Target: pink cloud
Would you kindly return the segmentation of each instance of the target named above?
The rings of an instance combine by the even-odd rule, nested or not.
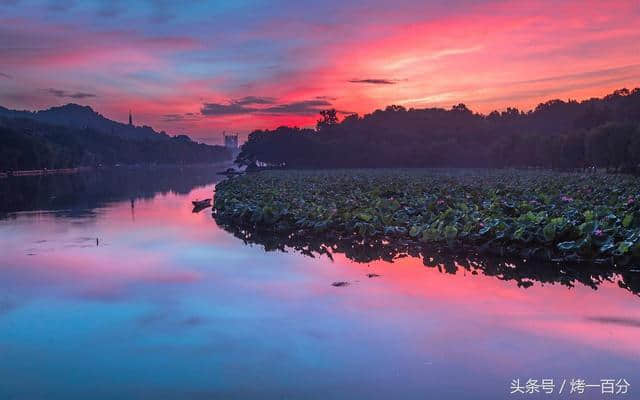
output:
[[[340,7],[332,18],[325,20],[293,20],[281,14],[230,36],[216,31],[208,41],[192,38],[186,28],[183,35],[147,35],[131,30],[92,30],[76,25],[57,25],[13,18],[3,20],[2,30],[13,45],[0,51],[8,68],[2,72],[16,78],[2,81],[7,85],[0,99],[22,107],[46,106],[57,100],[40,96],[37,101],[29,100],[36,95],[23,94],[25,89],[59,88],[63,90],[101,94],[87,102],[106,115],[121,119],[129,108],[134,109],[139,122],[172,132],[185,131],[197,137],[215,137],[223,130],[247,131],[281,125],[313,126],[317,117],[303,114],[269,115],[221,115],[198,118],[166,118],[165,115],[198,115],[204,103],[217,103],[248,96],[270,96],[280,105],[306,101],[322,96],[331,97],[331,106],[340,110],[366,113],[393,103],[409,107],[448,106],[462,101],[475,111],[486,112],[512,105],[526,110],[549,98],[583,98],[601,96],[617,88],[637,86],[640,79],[639,31],[634,26],[640,12],[636,2],[556,2],[531,0],[519,2],[486,2],[443,8],[418,3],[383,12],[375,8],[357,11],[349,7]],[[253,42],[263,42],[278,48],[277,56],[259,47],[245,51]],[[359,80],[395,82],[387,85],[349,83]]]

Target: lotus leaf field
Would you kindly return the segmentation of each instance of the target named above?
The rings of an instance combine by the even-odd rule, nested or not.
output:
[[[363,241],[374,239],[411,241],[417,245],[428,245],[455,251],[461,250],[548,261],[595,262],[627,267],[638,264],[640,260],[640,178],[625,175],[557,173],[549,171],[481,170],[379,169],[375,170],[266,171],[231,178],[216,185],[214,212],[216,217],[250,229],[282,235],[328,236]]]

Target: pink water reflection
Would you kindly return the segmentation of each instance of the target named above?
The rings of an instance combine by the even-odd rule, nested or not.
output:
[[[25,213],[0,222],[0,289],[6,298],[0,314],[0,332],[25,329],[8,337],[0,334],[0,349],[30,349],[33,343],[18,338],[33,335],[34,311],[48,303],[47,317],[62,322],[73,308],[101,307],[70,326],[92,343],[101,343],[120,365],[130,363],[131,350],[137,355],[133,377],[155,367],[160,379],[187,387],[198,385],[235,394],[247,379],[262,383],[258,386],[266,394],[288,393],[296,387],[304,398],[308,390],[321,390],[316,382],[331,381],[343,394],[370,384],[370,397],[382,397],[403,384],[407,394],[462,373],[461,387],[471,387],[490,377],[497,384],[523,371],[574,372],[596,375],[629,371],[627,377],[640,383],[637,371],[630,368],[640,357],[639,297],[611,282],[600,285],[597,291],[579,284],[575,288],[537,283],[524,290],[515,283],[460,269],[454,276],[423,265],[422,259],[407,257],[393,262],[356,263],[337,253],[332,261],[326,257],[310,258],[297,253],[264,252],[262,246],[249,246],[216,226],[208,209],[194,215],[189,201],[212,196],[212,184],[183,195],[168,192],[145,200],[112,202],[84,217],[60,217],[53,213]],[[183,373],[200,365],[228,366],[219,382],[205,374]],[[92,318],[114,320],[109,326],[117,340],[103,344],[107,333],[85,326]],[[178,368],[160,367],[153,355],[173,352]],[[494,386],[478,392],[477,398],[492,398],[504,388]],[[100,378],[117,373],[102,365],[94,366]],[[335,281],[349,281],[349,286],[337,288],[330,284]],[[55,345],[49,356],[53,366],[58,359]],[[212,354],[201,360],[202,349],[214,349]],[[380,277],[368,278],[366,273],[378,273]],[[18,350],[14,357],[29,357]],[[46,370],[55,377],[62,372]],[[264,372],[267,361],[272,369]]]
[[[380,261],[371,263],[366,266],[355,264],[340,255],[335,255],[336,267],[358,271],[358,273],[349,272],[350,279],[361,280],[352,287],[357,292],[363,285],[368,295],[356,298],[363,303],[346,304],[347,306],[357,308],[365,307],[379,309],[409,309],[422,310],[426,316],[432,310],[447,309],[456,315],[456,319],[478,322],[475,333],[486,332],[498,329],[516,330],[528,334],[581,343],[588,346],[614,352],[633,359],[640,357],[640,325],[620,323],[616,324],[606,323],[607,319],[640,322],[640,297],[620,289],[616,282],[605,282],[595,291],[578,283],[574,289],[559,285],[543,285],[538,283],[527,289],[519,288],[516,282],[500,280],[490,276],[474,275],[462,269],[456,275],[440,273],[437,269],[424,267],[421,259],[402,258],[391,264]],[[378,278],[366,278],[365,274],[372,271],[382,275]]]

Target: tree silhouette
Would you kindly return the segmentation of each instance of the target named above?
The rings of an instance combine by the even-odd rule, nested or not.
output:
[[[568,170],[581,170],[587,167],[596,167],[613,171],[635,172],[640,162],[640,87],[633,90],[620,89],[602,98],[592,98],[581,102],[554,99],[540,104],[533,110],[524,112],[514,107],[508,107],[502,112],[494,111],[486,115],[474,113],[461,103],[447,110],[441,108],[407,109],[396,104],[363,116],[351,115],[339,123],[335,110],[323,110],[315,131],[295,128],[281,127],[275,130],[255,131],[243,146],[238,162],[246,164],[247,158],[281,166],[306,168],[353,167],[529,167]]]
[[[333,109],[324,110],[320,111],[321,119],[317,121],[316,130],[320,131],[325,128],[338,124],[337,110]]]

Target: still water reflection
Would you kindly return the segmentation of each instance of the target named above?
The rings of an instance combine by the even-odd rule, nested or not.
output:
[[[209,209],[192,214],[191,199],[211,197],[216,179],[215,168],[175,170],[133,170],[0,182],[2,217],[0,221],[0,399],[137,399],[232,398],[351,399],[357,398],[476,399],[551,398],[546,395],[509,395],[511,379],[582,378],[593,384],[604,378],[626,378],[630,385],[628,400],[640,393],[640,299],[634,291],[634,277],[606,273],[589,286],[574,279],[570,288],[560,280],[526,276],[527,286],[489,268],[427,267],[421,257],[404,256],[391,263],[375,257],[356,263],[347,251],[309,257],[289,247],[258,240],[243,242],[231,227],[219,228]],[[553,394],[553,398],[601,399],[599,388],[578,396]],[[335,281],[350,282],[349,286],[333,287]],[[269,249],[281,247],[289,252],[263,250],[266,243]]]

